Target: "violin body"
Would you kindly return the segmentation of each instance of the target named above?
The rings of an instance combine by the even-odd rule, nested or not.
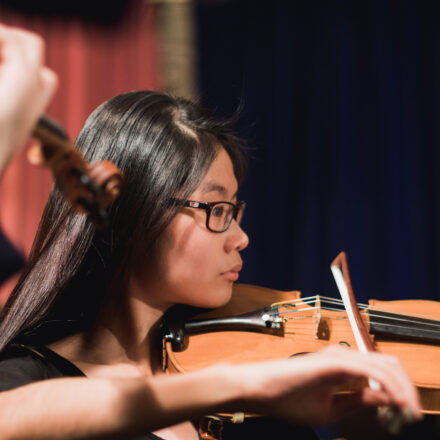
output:
[[[423,412],[429,414],[440,414],[440,344],[429,342],[423,343],[419,342],[403,341],[374,337],[374,345],[377,351],[383,353],[392,355],[397,357],[405,368],[411,379],[419,391]],[[440,321],[440,302],[425,300],[406,300],[388,301],[370,300],[369,304],[379,309],[401,314],[417,316],[422,316],[429,319]]]
[[[164,339],[165,361],[165,369],[170,372],[187,372],[203,368],[218,362],[241,363],[261,361],[279,358],[287,358],[320,350],[332,344],[342,346],[348,349],[358,349],[345,311],[323,306],[324,300],[318,296],[311,299],[302,299],[299,291],[284,292],[250,285],[236,284],[231,299],[225,306],[194,317],[201,323],[201,329],[185,336],[185,344],[177,350],[169,340]],[[440,319],[440,303],[435,301],[415,300],[385,301],[370,300],[368,305],[360,313],[376,351],[398,357],[419,391],[424,413],[440,413],[440,331],[431,330]],[[231,331],[227,327],[227,322],[214,328],[211,323],[204,330],[202,324],[208,320],[239,315],[256,309],[264,321],[268,315],[276,316],[282,328],[268,329],[272,324],[265,321],[267,330],[257,323],[239,330],[233,329],[238,324],[231,324]],[[411,323],[412,330],[408,330],[406,322]],[[387,328],[396,329],[395,333]],[[427,335],[425,339],[420,334]],[[267,309],[268,304],[273,306]]]

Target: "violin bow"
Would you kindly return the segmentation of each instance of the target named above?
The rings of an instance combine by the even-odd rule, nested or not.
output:
[[[356,343],[360,352],[366,353],[376,351],[368,332],[364,322],[361,317],[353,291],[349,274],[347,260],[345,252],[341,252],[333,261],[330,267],[346,310]],[[405,413],[394,407],[378,407],[378,418],[380,422],[387,430],[390,434],[395,435],[399,433],[404,423],[408,417]],[[380,388],[380,384],[373,379],[369,379],[368,383],[371,388],[376,390]]]

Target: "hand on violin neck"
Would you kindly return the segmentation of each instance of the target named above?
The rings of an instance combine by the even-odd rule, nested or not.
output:
[[[421,418],[419,397],[416,390],[398,361],[393,357],[375,353],[365,354],[336,347],[331,347],[320,352],[300,356],[286,360],[274,361],[251,365],[244,375],[248,410],[282,418],[294,422],[308,425],[329,423],[341,417],[354,409],[362,407],[381,406],[395,407],[412,414],[414,421]],[[376,391],[368,387],[367,379],[373,379],[381,385]],[[342,389],[352,391],[349,393],[337,393]],[[359,387],[360,382],[364,385]]]

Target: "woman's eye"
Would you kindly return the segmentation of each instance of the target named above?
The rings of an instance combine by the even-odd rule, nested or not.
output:
[[[212,215],[214,215],[216,217],[222,217],[224,215],[225,211],[225,207],[221,206],[215,206],[212,211]]]

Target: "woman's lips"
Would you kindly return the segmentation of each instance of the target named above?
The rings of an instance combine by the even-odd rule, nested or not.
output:
[[[236,281],[239,277],[239,273],[242,268],[242,266],[243,265],[239,264],[224,272],[221,275],[231,281]]]
[[[231,281],[236,281],[239,277],[239,273],[240,272],[231,270],[223,273],[222,272],[222,276],[226,278]]]

